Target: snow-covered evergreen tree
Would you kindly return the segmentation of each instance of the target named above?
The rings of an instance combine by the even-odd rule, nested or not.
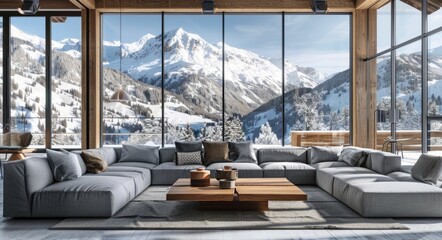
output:
[[[255,144],[267,144],[274,145],[281,144],[281,142],[277,137],[275,133],[273,132],[271,127],[269,123],[267,121],[265,124],[261,126],[260,131],[261,131],[258,137],[259,138],[255,138]]]
[[[308,131],[311,130],[320,130],[324,129],[323,122],[319,114],[318,107],[321,103],[322,99],[321,94],[317,92],[313,92],[309,93],[306,93],[300,96],[296,95],[294,97],[294,101],[296,109],[298,115],[302,117],[305,125],[304,129]]]
[[[229,117],[225,123],[225,139],[228,141],[232,141],[236,142],[241,141],[245,141],[245,135],[243,129],[243,124],[239,118],[235,116],[236,117]]]
[[[205,123],[203,128],[202,128],[198,138],[199,140],[218,141],[222,141],[222,127],[218,125],[212,126],[207,126],[207,124]]]

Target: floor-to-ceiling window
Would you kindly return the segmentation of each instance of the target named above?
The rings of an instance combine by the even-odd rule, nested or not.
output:
[[[346,139],[339,141],[330,140],[330,144],[348,144],[351,118],[350,102],[351,94],[350,41],[351,37],[351,14],[332,14],[325,16],[302,14],[246,14],[222,13],[213,15],[164,13],[160,14],[102,13],[102,28],[102,141],[104,145],[117,145],[127,143],[171,144],[180,140],[251,141],[257,144],[293,144],[290,140],[291,131],[298,130],[302,131],[319,130],[333,136],[333,131],[346,131]],[[314,125],[310,114],[302,112],[300,105],[309,107],[314,100]],[[316,31],[320,25],[323,31]],[[328,22],[326,26],[321,26],[323,22]]]
[[[442,75],[439,49],[442,44],[441,38],[442,24],[442,12],[440,4],[427,0],[419,1],[394,0],[377,9],[371,9],[377,12],[373,16],[377,19],[370,19],[370,23],[376,23],[377,32],[369,34],[377,34],[377,49],[374,49],[375,54],[369,57],[370,62],[376,59],[378,63],[377,72],[377,93],[378,135],[377,142],[378,148],[389,137],[398,141],[397,150],[404,150],[405,158],[417,158],[421,152],[440,150],[442,135],[441,123],[442,119],[439,115],[441,91],[438,87]],[[382,130],[388,130],[388,135],[381,133]],[[422,6],[427,6],[426,12],[422,10]],[[373,67],[370,74],[374,73]]]
[[[2,136],[4,127],[5,127],[3,123],[3,105],[4,101],[3,96],[3,86],[4,88],[3,81],[3,38],[4,34],[3,27],[3,18],[0,17],[0,128],[1,126],[0,132],[0,136]],[[1,141],[0,144],[3,144]]]
[[[162,144],[162,55],[161,14],[103,14],[102,21],[102,89],[103,108],[102,113],[102,128],[103,136],[102,140],[104,145],[120,145],[125,143],[140,144]]]
[[[11,132],[31,132],[33,136],[31,145],[45,147],[46,110],[46,38],[45,17],[11,17],[10,36],[10,69],[11,93],[10,106]]]
[[[81,113],[82,115],[81,101],[81,17],[65,16],[51,16],[51,30],[52,40],[51,49],[51,95],[52,147],[77,148],[81,146]]]
[[[330,142],[334,145],[349,144],[351,84],[350,57],[350,16],[346,14],[340,15],[316,15],[289,14],[285,16],[285,120],[286,129],[285,143],[289,144],[291,140],[290,132],[298,133],[301,137],[311,131],[312,140],[315,134],[318,138],[322,138],[321,142]]]
[[[277,14],[225,14],[225,49],[224,53],[225,63],[225,136],[227,140],[235,141],[248,140],[260,144],[281,144],[283,130],[282,111],[282,14]]]
[[[8,14],[2,18],[1,26],[2,32],[6,36],[7,42],[1,41],[2,58],[4,50],[10,56],[7,61],[1,61],[2,72],[1,77],[1,86],[10,86],[10,90],[5,97],[11,96],[7,99],[1,98],[2,118],[2,128],[6,131],[23,133],[28,132],[32,133],[32,147],[41,148],[50,147],[81,148],[81,19],[80,14],[75,12],[59,12],[56,16],[49,13],[40,13],[36,16],[23,16],[15,14]],[[3,31],[5,22],[7,31]]]
[[[164,97],[165,131],[165,144],[172,144],[176,141],[191,140],[222,140],[222,129],[223,125],[222,118],[223,103],[222,98],[223,85],[222,78],[222,15],[180,14],[165,14],[164,19]]]

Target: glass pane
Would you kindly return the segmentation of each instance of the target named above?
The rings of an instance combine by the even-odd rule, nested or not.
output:
[[[428,138],[429,136],[428,145],[428,150],[432,153],[430,154],[435,154],[440,155],[442,152],[442,120],[429,120],[429,127]]]
[[[396,2],[396,43],[399,44],[403,42],[411,39],[421,34],[421,19],[422,21],[421,12],[421,5],[420,1],[399,0],[395,0]]]
[[[376,67],[375,76],[370,75],[370,80],[376,81],[376,121],[377,127],[376,148],[381,150],[385,140],[387,140],[390,135],[391,137],[391,123],[389,117],[389,111],[391,107],[391,56],[389,53],[381,56],[371,61],[376,61]]]
[[[396,89],[397,91],[396,106],[398,112],[397,129],[396,138],[403,146],[405,154],[421,151],[421,109],[422,105],[421,98],[422,79],[421,68],[421,41],[417,41],[397,50],[396,61]]]
[[[11,17],[11,34],[10,38],[11,68],[11,131],[16,132],[30,132],[34,135],[31,144],[35,147],[45,147],[45,114],[46,110],[45,101],[45,80],[45,17]]]
[[[380,52],[387,49],[391,47],[391,2],[388,2],[388,3],[381,7],[376,10],[376,23],[377,31],[376,35],[377,39],[376,48],[377,46],[377,52]]]
[[[285,20],[285,120],[286,131],[285,143],[298,146],[319,145],[338,145],[349,144],[350,112],[350,73],[349,69],[350,57],[350,15],[286,15]]]
[[[437,28],[442,27],[442,10],[441,8],[442,4],[440,0],[436,1],[427,0],[427,8],[428,32]]]
[[[161,81],[162,77],[161,66],[161,14],[111,14],[102,14],[102,41],[103,111],[103,130],[103,145],[119,145],[124,143],[139,144],[161,144],[162,138],[162,124]]]
[[[165,69],[164,91],[165,95],[165,144],[172,144],[176,141],[193,140],[203,140],[222,141],[222,23],[222,15],[167,14],[164,19]]]
[[[51,17],[52,31],[52,51],[51,60],[52,68],[51,79],[52,87],[52,105],[51,109],[52,119],[52,147],[75,148],[81,148],[81,75],[82,71],[81,66],[81,17],[73,17],[57,16]]]
[[[232,141],[250,140],[257,144],[281,144],[283,123],[282,122],[282,27],[281,14],[251,14],[245,15],[225,14],[225,21],[225,121],[225,139]]]
[[[442,116],[442,33],[437,33],[437,34],[430,36],[428,42],[428,87],[428,115],[432,117],[438,116]]]

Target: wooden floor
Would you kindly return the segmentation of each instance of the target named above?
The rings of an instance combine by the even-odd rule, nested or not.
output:
[[[210,239],[226,239],[230,240],[245,239],[251,239],[255,240],[266,239],[319,239],[324,240],[331,239],[347,239],[352,240],[367,239],[414,240],[418,239],[427,240],[433,239],[438,240],[442,240],[442,218],[436,219],[395,219],[399,222],[410,228],[410,230],[373,230],[369,231],[365,230],[260,230],[238,231],[217,230],[209,231],[193,231],[147,230],[102,231],[90,230],[48,230],[49,227],[60,221],[60,219],[12,219],[0,217],[0,240],[10,240],[21,239],[25,240],[42,239],[52,239],[56,240],[63,239],[131,239],[135,240],[142,239],[181,239],[185,240]],[[0,179],[0,215],[3,215],[3,181]],[[415,160],[403,160],[403,165],[413,164]]]

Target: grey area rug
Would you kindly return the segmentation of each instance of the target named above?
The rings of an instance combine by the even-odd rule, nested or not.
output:
[[[321,189],[316,187],[301,187],[308,195],[308,201],[269,201],[269,210],[264,212],[254,211],[211,211],[198,209],[198,203],[194,202],[164,201],[169,187],[160,187],[154,186],[146,190],[111,218],[70,218],[63,220],[49,229],[86,229],[107,230],[144,229],[174,229],[178,230],[201,229],[223,229],[227,230],[234,229],[250,230],[255,229],[356,229],[372,230],[391,229],[409,229],[403,225],[390,218],[364,218],[349,208]]]

